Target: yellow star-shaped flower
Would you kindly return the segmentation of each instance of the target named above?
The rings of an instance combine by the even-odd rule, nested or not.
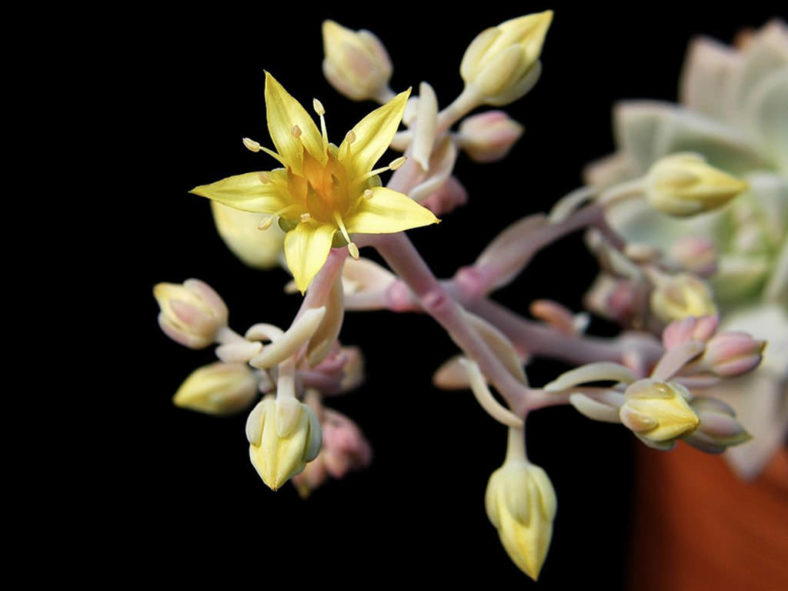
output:
[[[261,227],[268,227],[277,216],[281,227],[287,231],[284,243],[285,257],[299,290],[303,293],[324,263],[332,246],[347,246],[353,256],[358,256],[358,250],[351,240],[350,234],[392,233],[439,222],[431,212],[403,194],[381,186],[378,174],[390,168],[373,169],[374,165],[387,149],[400,123],[410,91],[403,92],[362,119],[347,135],[339,147],[328,142],[322,105],[316,99],[313,106],[320,117],[321,131],[306,110],[267,72],[265,94],[269,131],[277,152],[269,150],[250,140],[245,140],[246,146],[254,151],[262,150],[278,160],[284,167],[267,172],[253,172],[230,177],[209,185],[195,187],[191,192],[242,210],[270,215]],[[391,164],[395,169],[401,160]]]

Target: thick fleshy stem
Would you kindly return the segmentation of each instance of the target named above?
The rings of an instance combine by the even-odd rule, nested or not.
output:
[[[440,112],[437,119],[436,137],[448,130],[451,126],[481,104],[481,100],[477,92],[470,86],[466,86],[460,95],[449,105]]]
[[[625,353],[630,352],[636,344],[621,338],[607,339],[602,337],[574,336],[561,333],[550,327],[525,319],[502,305],[484,298],[468,305],[468,310],[483,318],[501,330],[512,342],[517,347],[530,354],[554,358],[571,363],[581,364],[602,361],[621,362]],[[645,365],[650,366],[660,358],[664,351],[657,341],[644,340],[637,343],[638,352],[642,356]]]
[[[370,240],[392,269],[404,280],[419,299],[424,310],[446,329],[452,339],[464,352],[468,357],[477,363],[485,376],[498,390],[516,414],[523,416],[528,389],[511,375],[465,318],[462,313],[461,307],[443,288],[432,273],[421,256],[404,233],[385,235],[378,235]]]
[[[524,427],[520,428],[514,427],[509,427],[508,432],[508,443],[505,461],[527,461],[527,456],[525,444],[525,431]]]
[[[494,260],[482,265],[474,265],[460,269],[452,281],[452,289],[456,289],[462,301],[466,301],[483,297],[495,289],[503,277],[511,275],[513,269],[517,269],[519,275],[532,258],[543,248],[570,233],[590,226],[600,231],[615,248],[622,249],[625,243],[606,222],[603,208],[595,203],[576,211],[558,223],[545,224],[523,234],[521,238],[508,244],[506,249]]]
[[[244,344],[248,342],[245,338],[227,326],[223,326],[215,335],[215,342],[221,345],[236,344]]]
[[[337,277],[341,272],[348,253],[347,248],[335,248],[330,251],[327,259],[323,266],[313,279],[298,311],[297,318],[306,310],[310,308],[317,308],[324,305]]]
[[[529,412],[533,410],[554,406],[566,405],[570,403],[570,397],[573,392],[549,392],[539,389],[532,389],[529,393],[527,404],[527,408]]]

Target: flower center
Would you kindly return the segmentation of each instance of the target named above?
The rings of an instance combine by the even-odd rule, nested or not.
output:
[[[300,204],[311,217],[322,223],[334,223],[336,213],[343,218],[348,214],[352,204],[350,185],[346,169],[333,154],[329,148],[328,160],[324,166],[304,149],[303,158],[302,174],[298,174],[289,168],[287,173],[288,185],[288,190],[293,199]]]

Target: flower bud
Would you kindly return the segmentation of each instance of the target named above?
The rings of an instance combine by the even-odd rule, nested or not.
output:
[[[229,363],[218,362],[196,369],[182,384],[174,396],[173,401],[176,406],[210,414],[222,415],[234,413],[244,409],[252,402],[257,394],[257,381],[253,373],[247,365],[242,363]]]
[[[360,429],[352,420],[338,412],[328,409],[324,409],[322,421],[322,448],[316,459],[308,464],[303,472],[293,477],[293,482],[302,498],[306,498],[314,490],[323,484],[330,476],[337,479],[343,478],[349,471],[362,469],[370,464],[372,457],[372,451],[370,446]]]
[[[715,245],[710,239],[698,236],[687,236],[676,241],[672,246],[670,250],[670,258],[677,262],[684,269],[692,273],[704,277],[712,276],[717,271],[717,254]]]
[[[699,318],[693,317],[688,317],[678,320],[672,322],[663,330],[662,337],[663,346],[668,350],[687,342],[692,341],[708,341],[716,331],[719,319],[715,316],[704,316]]]
[[[473,161],[484,163],[498,161],[505,157],[523,133],[524,127],[512,119],[505,112],[495,110],[465,118],[459,129],[459,143]]]
[[[671,276],[662,276],[657,280],[657,284],[649,299],[652,312],[663,322],[669,322],[682,319],[691,316],[716,316],[718,312],[710,289],[704,281],[688,273],[681,273]]]
[[[352,31],[330,20],[325,20],[322,28],[325,57],[323,64],[323,71],[326,78],[339,92],[352,99],[359,101],[367,99],[384,100],[389,93],[388,83],[392,73],[392,65],[385,48],[375,35],[368,31]]]
[[[275,223],[263,231],[259,229],[261,214],[251,213],[227,206],[217,201],[211,200],[211,206],[218,233],[227,246],[242,262],[251,267],[261,269],[272,269],[281,263],[285,233]]]
[[[738,331],[729,331],[718,334],[709,341],[704,354],[700,361],[701,365],[719,377],[731,377],[741,375],[753,370],[760,364],[766,341],[757,340],[747,333]]]
[[[303,471],[293,477],[291,481],[302,499],[308,498],[312,492],[324,484],[329,479],[329,474],[324,461],[324,455],[321,451],[315,459],[307,464]]]
[[[159,324],[165,334],[180,344],[193,349],[205,348],[214,342],[215,334],[227,325],[228,310],[220,296],[207,284],[196,279],[189,279],[182,284],[160,283],[155,286],[153,292],[161,310],[158,318]]]
[[[506,460],[503,465],[492,474],[489,480],[485,497],[485,506],[489,520],[498,531],[499,537],[507,553],[514,563],[533,580],[537,580],[551,541],[553,522],[557,506],[557,502],[554,490],[549,478],[543,469],[530,463],[524,459],[511,458]]]
[[[306,405],[297,401],[294,413],[289,412],[287,417],[280,416],[280,406],[275,398],[269,395],[259,402],[249,415],[246,426],[247,439],[250,443],[250,459],[261,478],[272,490],[276,490],[290,478],[302,471],[307,463],[315,459],[320,449],[322,435],[319,422],[313,411]],[[280,425],[284,420],[287,424],[286,430]],[[285,407],[290,412],[290,404]]]
[[[700,450],[709,453],[721,453],[729,447],[741,444],[751,439],[750,435],[735,418],[735,413],[733,409],[722,401],[712,398],[701,397],[693,400],[690,404],[699,417],[700,425],[685,441]]]
[[[690,433],[696,429],[700,421],[688,403],[690,395],[684,386],[675,382],[658,382],[647,377],[630,385],[625,392],[625,403],[621,406],[619,415],[622,423],[631,430],[647,445],[662,449],[672,448],[676,439]]]
[[[458,207],[466,204],[468,199],[467,191],[456,177],[450,176],[439,188],[421,201],[422,205],[434,213],[434,215],[439,216],[449,213]]]
[[[748,184],[707,164],[702,156],[694,153],[679,153],[664,157],[656,162],[647,173],[645,186],[647,198],[652,207],[665,214],[682,217],[694,215],[721,207],[748,188]]]
[[[486,30],[479,34],[466,50],[460,67],[461,75],[467,86],[471,86],[483,98],[485,103],[496,106],[509,104],[524,95],[535,83],[538,78],[540,70],[539,59],[546,34],[552,20],[552,10],[513,19]]]
[[[638,313],[638,288],[634,281],[624,279],[620,279],[606,273],[601,273],[586,294],[584,300],[586,307],[593,312],[623,325],[628,325]]]
[[[342,478],[351,470],[358,470],[369,465],[372,458],[372,450],[367,440],[359,427],[352,420],[338,412],[326,408],[324,417],[323,434],[325,465],[330,475],[335,478]]]

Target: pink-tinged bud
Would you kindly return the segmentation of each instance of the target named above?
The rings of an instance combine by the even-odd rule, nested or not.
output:
[[[713,242],[707,238],[695,236],[687,236],[676,241],[670,249],[669,256],[684,269],[692,273],[705,278],[714,274],[717,269],[717,253],[716,248]]]
[[[429,209],[435,216],[440,216],[450,212],[456,208],[466,204],[468,199],[467,192],[464,187],[455,177],[451,176],[446,182],[422,201],[420,204]]]
[[[604,317],[623,325],[628,325],[637,314],[638,306],[638,289],[636,284],[629,280],[618,279],[610,275],[600,274],[585,296],[585,304],[588,309]]]
[[[708,342],[706,351],[700,361],[701,365],[716,375],[722,377],[731,377],[741,375],[755,369],[760,363],[762,359],[762,354],[767,342],[754,339],[746,332],[731,331],[718,334]]]
[[[466,118],[461,125],[459,131],[459,144],[472,160],[482,163],[494,162],[504,158],[524,132],[523,126],[512,119],[503,111],[494,110]]]
[[[671,322],[664,330],[662,336],[663,346],[668,350],[686,342],[693,341],[708,341],[714,334],[718,325],[718,318],[715,316],[705,316],[701,317],[689,317]]]
[[[700,421],[700,425],[692,434],[684,439],[687,443],[707,453],[722,453],[729,447],[743,443],[751,439],[750,435],[736,419],[734,410],[722,401],[713,398],[699,397],[689,402]]]
[[[153,292],[161,310],[158,318],[160,327],[170,338],[187,347],[194,349],[204,348],[213,343],[217,332],[227,326],[228,310],[220,296],[207,284],[196,279],[189,279],[182,284],[160,283],[155,286]]]
[[[316,459],[306,465],[302,472],[291,479],[299,495],[302,499],[306,499],[314,490],[318,488],[328,480],[329,475],[323,459],[323,453],[321,452]]]
[[[392,73],[392,65],[385,48],[375,35],[368,31],[354,31],[340,25],[333,21],[325,20],[322,27],[325,57],[323,64],[323,72],[328,81],[341,93],[354,100],[379,99],[385,98],[388,92],[388,82]]]
[[[338,479],[343,478],[349,471],[362,469],[368,466],[372,458],[372,451],[370,446],[360,429],[354,422],[344,415],[324,407],[321,418],[322,438],[322,446],[318,457],[312,462],[299,474],[293,478],[293,482],[302,498],[306,498],[317,488],[326,482],[329,476]]]
[[[324,414],[323,433],[323,446],[325,467],[333,478],[342,478],[351,470],[357,470],[368,466],[372,458],[372,451],[370,446],[360,429],[353,421],[338,412],[326,409]]]

